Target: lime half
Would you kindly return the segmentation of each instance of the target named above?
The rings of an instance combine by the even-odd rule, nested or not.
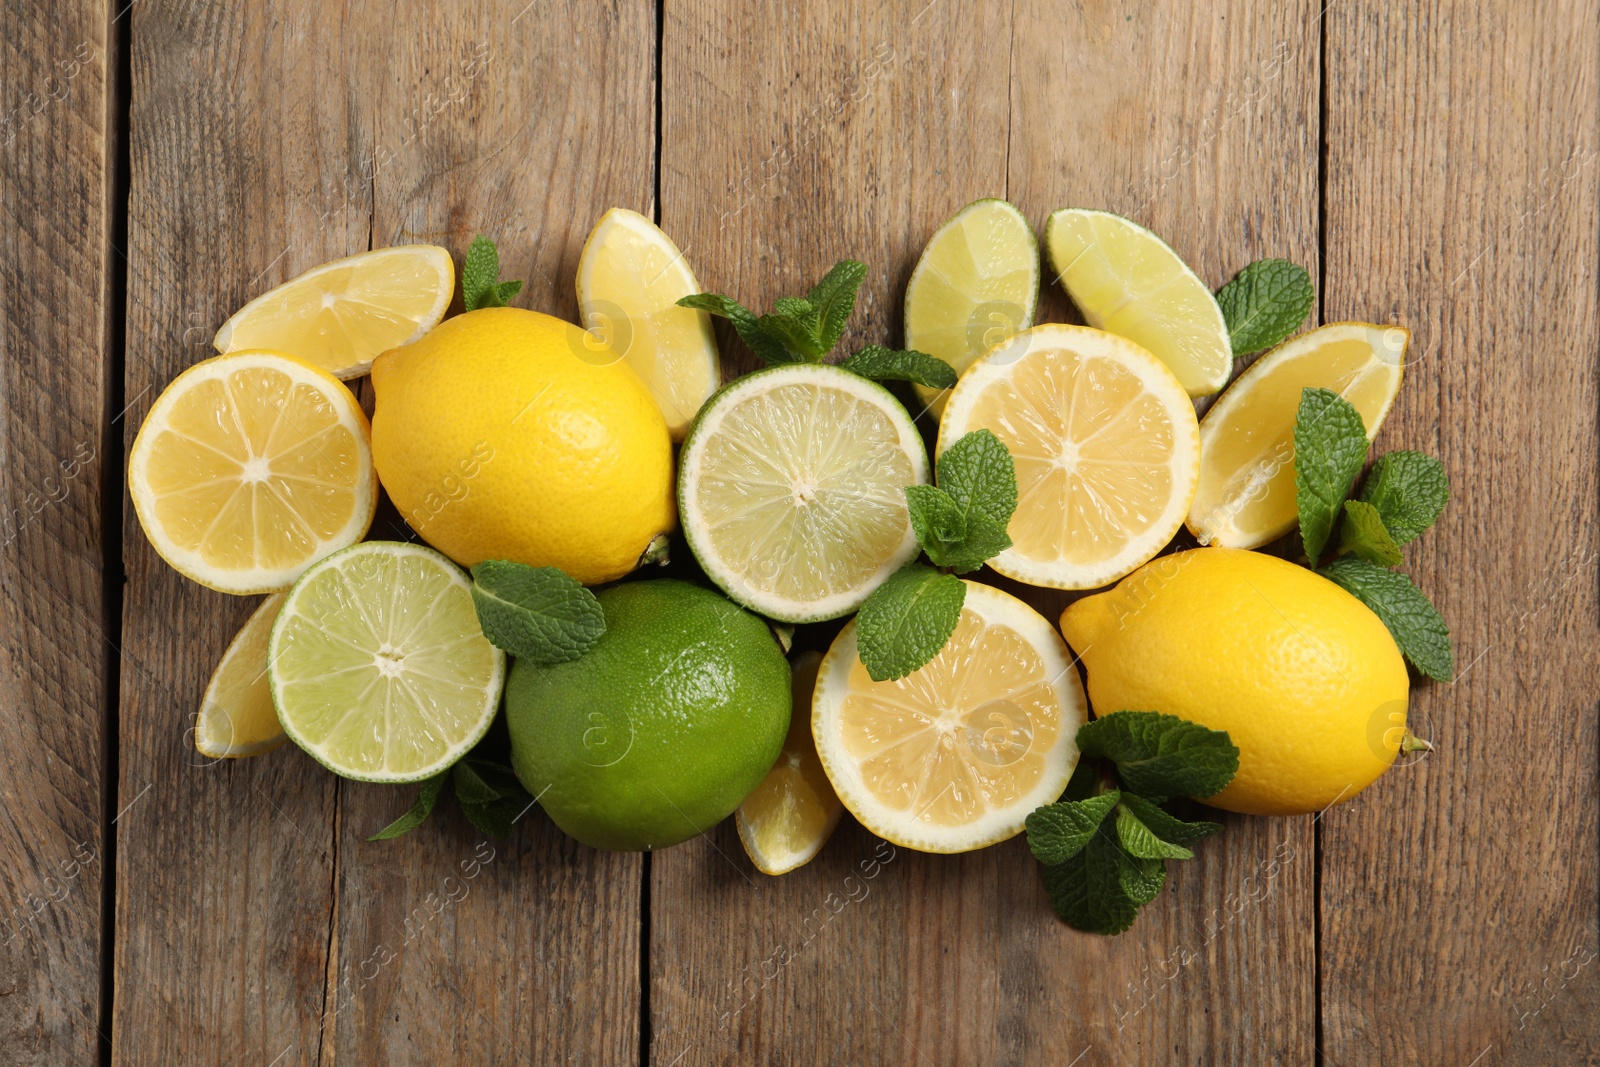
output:
[[[420,545],[368,541],[327,557],[309,568],[289,592],[271,633],[267,674],[279,719],[291,739],[338,775],[366,781],[403,782],[427,778],[453,764],[484,736],[497,710],[505,674],[505,655],[482,635],[465,573],[438,552]]]
[[[1121,216],[1100,210],[1064,208],[1053,213],[1046,226],[1045,239],[1053,273],[1091,326],[1133,340],[1168,365],[1192,398],[1216,393],[1227,382],[1234,361],[1227,325],[1210,290],[1166,243],[1147,229]]]
[[[907,284],[904,314],[905,347],[943,359],[960,374],[985,352],[1033,324],[1040,284],[1040,257],[1038,243],[1025,217],[1009,202],[994,198],[978,200],[959,211],[936,231],[923,252]],[[942,412],[948,391],[917,386],[918,395],[936,416]]]
[[[687,542],[709,577],[738,602],[772,619],[797,623],[831,619],[854,611],[888,576],[918,553],[903,488],[929,481],[926,451],[906,409],[884,387],[850,372],[825,364],[788,364],[744,376],[709,399],[685,440],[680,460],[679,507]]]

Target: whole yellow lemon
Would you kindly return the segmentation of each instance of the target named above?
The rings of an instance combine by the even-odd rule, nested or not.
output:
[[[1099,717],[1125,710],[1160,711],[1227,732],[1240,751],[1238,772],[1230,785],[1204,802],[1234,812],[1277,815],[1316,812],[1358,793],[1391,766],[1405,732],[1409,680],[1405,664],[1389,632],[1375,614],[1352,595],[1306,568],[1256,552],[1212,547],[1178,553],[1152,561],[1108,591],[1076,601],[1061,615],[1062,632],[1087,669],[1089,701]]]
[[[611,358],[597,338],[560,319],[526,309],[482,308],[447,320],[417,341],[379,356],[370,371],[377,402],[372,421],[372,455],[381,482],[404,518],[426,541],[466,567],[491,558],[559,568],[586,585],[608,581],[632,571],[655,539],[675,526],[671,446],[666,425],[641,378],[624,362]]]

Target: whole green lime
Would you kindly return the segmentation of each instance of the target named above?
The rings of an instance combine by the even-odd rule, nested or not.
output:
[[[684,581],[666,579],[628,583],[598,593],[607,629],[592,649],[576,661],[544,667],[517,660],[505,688],[514,770],[559,828],[593,848],[647,850],[670,846],[706,831],[728,816],[762,780],[777,759],[789,727],[791,706],[789,665],[764,622],[720,594]]]

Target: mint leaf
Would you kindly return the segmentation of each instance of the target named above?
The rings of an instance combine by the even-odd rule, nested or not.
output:
[[[968,432],[947,448],[938,459],[936,466],[936,481],[968,514],[970,527],[971,513],[976,512],[1004,532],[1017,506],[1017,487],[1014,462],[1005,444],[991,431],[985,429]]]
[[[820,322],[820,313],[816,306],[805,298],[785,297],[774,301],[773,313],[794,320],[807,335],[816,337]]]
[[[1155,833],[1128,806],[1119,806],[1117,811],[1116,828],[1121,845],[1131,857],[1146,859],[1193,859],[1193,853],[1180,845],[1166,842]]]
[[[517,657],[539,664],[552,664],[575,660],[587,652],[605,631],[605,618],[597,599],[582,585],[555,567],[533,567],[505,560],[486,560],[472,567],[472,597],[484,635],[495,645]]]
[[[1126,789],[1153,800],[1176,796],[1211,797],[1226,786],[1238,769],[1239,752],[1225,732],[1213,730],[1171,715],[1141,711],[1121,711],[1101,716],[1079,728],[1075,739],[1082,755],[1112,760]]]
[[[781,342],[790,352],[794,362],[817,362],[826,350],[820,343],[809,325],[803,320],[788,314],[775,312],[758,317],[757,325],[764,334]]]
[[[1172,815],[1152,802],[1136,794],[1123,792],[1120,803],[1136,815],[1143,824],[1164,841],[1180,844],[1186,844],[1219,832],[1223,829],[1221,824],[1208,821],[1185,822]]]
[[[1063,863],[1048,865],[1044,868],[1045,884],[1054,909],[1059,917],[1073,927],[1088,932],[1107,934],[1117,934],[1129,928],[1135,919],[1139,903],[1132,899],[1124,885],[1124,869],[1132,863],[1116,843],[1103,833],[1094,833],[1082,851]],[[1142,891],[1144,879],[1136,879]]]
[[[446,769],[422,781],[416,798],[408,811],[384,828],[369,837],[368,841],[389,840],[403,835],[414,829],[427,819],[435,805],[450,770]]]
[[[702,293],[682,297],[675,303],[679,306],[700,310],[728,320],[748,347],[768,364],[796,363],[797,359],[782,341],[765,333],[753,313],[731,298],[717,294]]]
[[[508,837],[514,823],[533,806],[533,798],[524,788],[511,768],[497,762],[469,757],[454,765],[452,776],[456,796],[464,814],[475,828],[486,834],[499,838]]]
[[[1402,545],[1416,538],[1436,521],[1449,500],[1449,482],[1442,463],[1436,458],[1420,452],[1403,450],[1385,454],[1374,463],[1363,484],[1360,499],[1376,508],[1394,542]]]
[[[934,486],[917,484],[904,488],[911,525],[918,540],[933,562],[940,567],[950,566],[946,558],[947,552],[958,549],[967,537],[967,526],[964,511],[947,492]]]
[[[1119,882],[1125,895],[1138,907],[1154,900],[1164,884],[1166,872],[1165,863],[1162,859],[1130,856],[1125,848],[1119,850],[1117,857],[1119,868]]]
[[[907,677],[939,654],[958,623],[967,588],[962,580],[915,561],[901,568],[867,598],[859,610],[856,621],[859,658],[875,682]]]
[[[1265,259],[1249,264],[1218,292],[1217,300],[1227,326],[1234,355],[1240,356],[1275,346],[1293,334],[1311,311],[1315,296],[1309,273],[1302,267],[1284,259]]]
[[[1361,415],[1349,402],[1330,390],[1311,388],[1303,390],[1294,430],[1297,508],[1305,553],[1313,564],[1320,558],[1342,504],[1360,472],[1369,445]]]
[[[877,345],[867,345],[839,365],[845,369],[874,380],[896,380],[909,381],[931,388],[943,389],[952,387],[957,379],[956,372],[948,363],[926,354],[912,350],[895,350]]]
[[[1039,861],[1047,865],[1062,863],[1076,855],[1085,847],[1105,818],[1116,806],[1120,795],[1117,790],[1110,791],[1081,801],[1063,801],[1041,806],[1030,813],[1026,820],[1027,839],[1031,850]]]
[[[502,283],[498,281],[499,265],[497,249],[489,238],[480,234],[470,243],[465,257],[461,274],[461,285],[464,309],[470,311],[485,307],[505,306],[508,300],[519,292],[523,283],[519,280]]]
[[[1345,557],[1331,562],[1318,572],[1358,598],[1380,618],[1388,629],[1401,653],[1426,676],[1436,681],[1447,682],[1453,677],[1453,658],[1448,627],[1432,603],[1405,575],[1359,559]]]
[[[1338,551],[1340,555],[1352,554],[1384,567],[1394,567],[1403,561],[1400,551],[1386,528],[1378,509],[1369,503],[1357,500],[1345,500],[1344,505],[1344,518]]]
[[[847,321],[854,308],[858,291],[866,273],[866,265],[852,260],[844,260],[837,263],[820,282],[809,291],[807,299],[817,309],[820,320],[818,334],[822,352],[832,349],[842,336]]]

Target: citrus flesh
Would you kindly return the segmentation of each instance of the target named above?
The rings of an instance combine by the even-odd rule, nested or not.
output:
[[[1240,751],[1238,772],[1228,786],[1205,803],[1234,812],[1269,815],[1312,813],[1357,794],[1392,764],[1404,736],[1409,682],[1402,658],[1383,622],[1356,598],[1308,569],[1265,554],[1224,548],[1203,548],[1161,557],[1127,578],[1114,589],[1076,601],[1061,615],[1062,632],[1087,669],[1089,699],[1099,718],[1125,710],[1157,710],[1226,732]]]
[[[213,340],[219,353],[261,348],[288,352],[344,380],[366,374],[374,358],[388,349],[413,342],[440,322],[448,307],[455,288],[455,271],[449,252],[435,245],[408,245],[374,250],[323,264],[253,299],[224,323]]]
[[[803,865],[815,857],[836,828],[844,809],[828,780],[817,753],[811,729],[811,707],[821,654],[807,651],[792,663],[792,709],[790,727],[777,761],[762,782],[744,800],[736,811],[737,828],[745,851],[758,870],[769,875],[782,875]]]
[[[267,597],[233,638],[208,683],[196,718],[194,740],[198,753],[215,759],[253,756],[276,748],[287,740],[273,705],[267,676],[268,646],[271,630],[286,596],[280,592]]]
[[[987,353],[958,381],[941,420],[937,449],[940,453],[971,430],[989,429],[1009,447],[1016,469],[1019,503],[1007,530],[1014,544],[989,562],[996,571],[1028,584],[1066,589],[1095,588],[1116,580],[1155,556],[1175,535],[1192,500],[1199,471],[1198,425],[1191,402],[1167,366],[1133,342],[1097,329],[1048,323],[1024,332]]]
[[[374,541],[355,546],[311,566],[290,591],[272,628],[268,651],[268,675],[277,715],[287,735],[320,762],[341,776],[373,782],[407,782],[429,777],[451,766],[484,736],[497,710],[505,674],[505,655],[482,635],[466,574],[438,552],[415,544]]]
[[[1016,208],[1002,199],[982,199],[964,207],[935,231],[907,282],[904,310],[905,347],[942,359],[959,373],[990,348],[1033,324],[1040,282],[1039,246],[1028,222]],[[942,412],[948,391],[917,385],[915,391],[936,417]]]
[[[703,291],[681,251],[653,222],[636,212],[614,207],[603,215],[587,239],[579,259],[576,283],[581,322],[606,343],[606,350],[625,360],[640,376],[660,410],[674,441],[681,441],[699,408],[720,384],[720,359],[708,313],[676,306],[677,299]]]
[[[791,718],[790,668],[765,623],[718,593],[680,580],[661,579],[626,583],[598,593],[607,628],[593,647],[578,660],[547,666],[516,660],[507,686],[506,709],[515,772],[562,831],[591,847],[618,850],[648,850],[666,847],[703,833],[728,816],[768,773],[782,748]]]
[[[1105,211],[1064,207],[1053,214],[1047,223],[1045,241],[1053,272],[1089,324],[1133,340],[1167,364],[1192,398],[1212,394],[1225,385],[1233,367],[1233,354],[1228,329],[1211,291],[1172,249],[1154,233],[1125,218]]]
[[[129,489],[140,523],[154,548],[175,569],[212,589],[239,594],[285,590],[312,561],[360,540],[371,524],[377,497],[367,421],[351,391],[328,373],[280,353],[249,351],[214,357],[188,368],[170,383],[151,408],[129,453]]]
[[[634,569],[654,541],[674,528],[671,443],[664,420],[637,373],[618,359],[593,360],[595,336],[561,320],[522,308],[484,308],[451,318],[412,345],[386,352],[374,365],[373,456],[381,481],[403,517],[426,541],[466,567],[491,558],[559,568],[586,585],[613,580]]]
[[[1304,388],[1332,389],[1353,405],[1362,416],[1369,440],[1376,435],[1400,388],[1409,334],[1402,328],[1360,323],[1335,323],[1304,333],[1260,357],[1222,394],[1200,422],[1201,476],[1186,523],[1201,543],[1234,548],[1257,548],[1289,532],[1297,523],[1293,429]]]
[[[907,412],[886,388],[828,364],[796,364],[769,368],[739,379],[709,400],[685,441],[680,460],[679,503],[686,538],[708,576],[737,601],[770,618],[797,623],[835,618],[855,610],[869,594],[920,550],[910,524],[903,488],[929,481],[925,448]]]
[[[839,634],[820,667],[811,723],[819,757],[840,800],[867,829],[897,845],[929,852],[964,852],[1002,841],[1019,833],[1029,812],[1059,798],[1078,761],[1075,733],[1086,717],[1086,700],[1065,646],[1052,626],[1023,602],[999,590],[969,581],[959,623],[944,649],[924,667],[897,681],[873,682],[859,659],[854,620]]]

